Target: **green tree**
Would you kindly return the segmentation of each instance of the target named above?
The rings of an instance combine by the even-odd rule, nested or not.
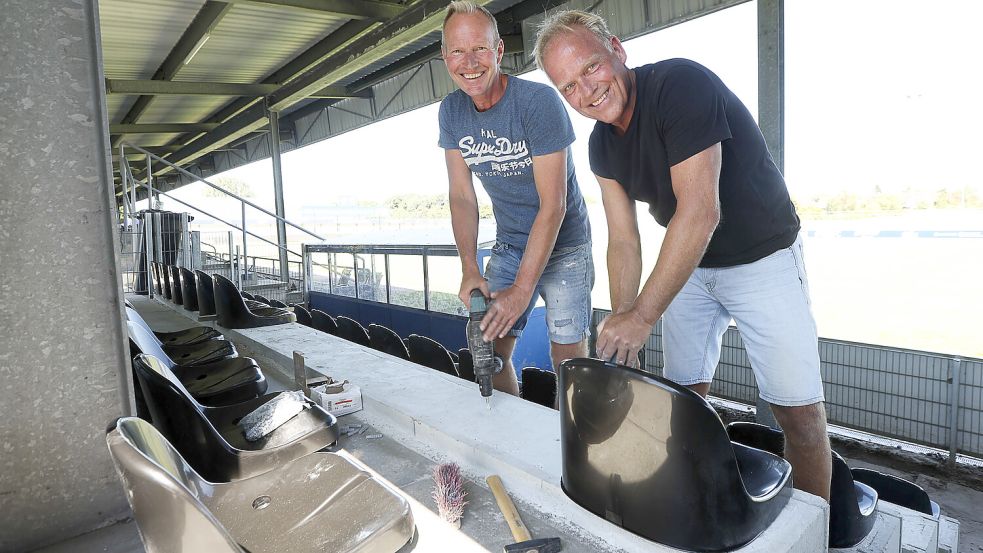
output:
[[[240,178],[228,177],[220,177],[209,181],[227,191],[244,198],[250,198],[254,197],[254,192],[250,183]],[[204,196],[209,198],[226,197],[226,195],[211,187],[206,187]]]

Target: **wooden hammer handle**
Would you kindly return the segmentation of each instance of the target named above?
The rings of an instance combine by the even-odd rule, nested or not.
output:
[[[500,509],[511,530],[513,537],[517,543],[532,540],[531,535],[522,521],[516,508],[509,496],[499,476],[495,475],[491,475],[486,478],[486,482],[494,495]]]

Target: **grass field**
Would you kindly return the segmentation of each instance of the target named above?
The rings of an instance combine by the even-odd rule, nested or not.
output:
[[[881,230],[919,231],[924,230],[983,230],[983,212],[950,210],[903,213],[887,217],[803,222],[804,231],[815,231],[819,236],[805,237],[805,254],[815,315],[821,337],[983,358],[983,254],[983,238],[927,238],[833,237],[838,231],[849,230],[868,235]],[[608,279],[605,257],[607,240],[604,216],[598,205],[589,208],[593,226],[593,247],[597,278],[593,293],[594,307],[609,308]],[[455,258],[432,258],[429,275],[432,294],[452,302],[460,282],[459,264]],[[400,256],[391,262],[392,286],[408,290],[422,290],[422,266],[418,257]],[[646,276],[655,262],[664,233],[640,206],[639,213]],[[273,255],[274,248],[250,241],[249,255]],[[428,225],[449,227],[449,221],[428,221]],[[276,235],[272,229],[255,228],[254,232]],[[441,302],[442,310],[452,311],[452,307]],[[378,236],[381,228],[373,228],[370,234]],[[343,243],[352,243],[353,238],[348,234]],[[397,234],[406,230],[391,229]]]

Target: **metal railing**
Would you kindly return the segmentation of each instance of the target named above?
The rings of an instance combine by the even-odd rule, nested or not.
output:
[[[194,263],[187,259],[182,265],[195,268],[216,265],[223,269],[226,261],[229,268],[228,276],[237,282],[241,289],[263,291],[264,296],[286,302],[299,300],[305,290],[302,254],[289,248],[286,244],[280,244],[247,229],[246,206],[273,218],[278,224],[288,225],[320,241],[322,237],[245,199],[183,169],[137,146],[123,145],[120,149],[120,172],[123,184],[123,193],[121,197],[123,228],[137,224],[141,214],[136,212],[137,192],[142,186],[151,202],[162,196],[216,221],[235,231],[241,237],[238,245],[234,244],[231,232],[226,234],[228,238],[221,240],[229,251],[220,251],[213,245],[211,251],[203,251]],[[153,187],[153,165],[155,161],[193,178],[239,202],[241,218],[239,224],[226,220]],[[146,154],[147,176],[144,180],[136,180],[125,154],[127,148]],[[280,254],[279,259],[248,254],[249,237],[274,247]],[[162,261],[152,253],[147,259]],[[222,235],[226,233],[209,233]]]
[[[828,339],[819,339],[819,350],[829,423],[948,451],[952,462],[959,453],[983,458],[983,359],[977,359]],[[749,360],[738,331],[732,326],[724,334],[721,355],[710,391],[710,395],[754,406],[758,392]],[[645,370],[661,376],[664,363],[662,337],[662,323],[660,319],[645,345]],[[597,325],[610,311],[595,309],[592,318],[592,336]]]
[[[457,294],[461,278],[460,263],[456,247],[449,245],[343,245],[309,244],[304,246],[304,257],[307,292],[315,291],[370,301],[455,315],[468,315]],[[488,256],[490,243],[478,245],[479,264]]]

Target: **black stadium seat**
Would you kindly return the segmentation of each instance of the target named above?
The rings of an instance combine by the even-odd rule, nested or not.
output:
[[[298,323],[308,327],[314,328],[311,313],[307,309],[300,305],[293,305],[293,311],[297,319]]]
[[[176,364],[165,352],[147,329],[135,321],[129,321],[127,325],[131,346],[131,354],[144,353],[156,357],[167,366],[182,383],[191,395],[201,403],[213,406],[229,404],[248,400],[266,393],[268,384],[257,363],[253,359],[246,357],[232,357],[210,363],[191,366]]]
[[[521,372],[522,376],[521,391],[520,396],[528,401],[552,408],[556,405],[557,383],[556,374],[550,371],[533,367],[524,367]]]
[[[201,343],[214,339],[224,339],[224,336],[216,330],[212,328],[204,326],[197,326],[177,331],[167,332],[159,332],[153,331],[140,314],[133,307],[127,307],[126,310],[127,319],[137,322],[152,332],[159,342],[163,345],[188,345]]]
[[[196,279],[196,291],[199,310],[199,317],[212,316],[216,314],[214,297],[214,287],[212,278],[207,274],[196,269],[195,273]]]
[[[173,265],[167,267],[170,281],[171,293],[171,298],[172,302],[178,305],[183,305],[183,300],[182,289],[180,279],[180,271],[178,267]]]
[[[248,307],[235,285],[228,279],[215,273],[213,280],[217,319],[219,325],[226,328],[235,329],[250,328],[283,324],[296,321],[296,316],[288,309],[268,307],[258,308]]]
[[[177,449],[199,474],[213,481],[227,481],[254,476],[329,446],[336,442],[338,437],[337,420],[319,406],[307,400],[308,407],[259,440],[249,442],[238,423],[240,419],[273,399],[282,392],[273,393],[239,403],[220,407],[205,406],[196,401],[163,362],[152,356],[141,354],[134,359],[133,366],[151,414],[154,425]]]
[[[348,317],[343,316],[339,316],[335,319],[337,326],[337,336],[354,343],[367,347],[371,347],[368,333],[364,327],[358,322]]]
[[[376,350],[402,359],[409,360],[409,354],[405,344],[401,338],[392,330],[387,327],[376,324],[370,324],[367,329],[370,339],[370,347]]]
[[[941,514],[939,505],[930,499],[925,490],[918,485],[898,477],[867,468],[852,468],[851,472],[854,480],[865,484],[876,490],[879,499],[917,511],[937,519]]]
[[[171,300],[172,298],[172,289],[170,281],[170,271],[167,265],[162,263],[158,263],[159,272],[162,277],[162,287],[163,295],[166,299]]]
[[[318,309],[313,309],[311,312],[312,322],[313,328],[329,334],[334,335],[337,333],[338,328],[336,320],[328,314]]]
[[[832,474],[830,508],[829,547],[836,548],[853,547],[863,540],[872,529],[876,518],[874,513],[878,499],[878,492],[870,486],[854,478],[849,468],[841,456],[832,451]],[[760,424],[748,422],[733,422],[727,426],[728,436],[733,442],[764,450],[780,456],[784,456],[785,438],[781,431]]]
[[[449,353],[443,345],[428,337],[414,334],[407,337],[406,344],[410,361],[455,376],[459,376],[457,367]]]
[[[716,412],[702,397],[685,387],[641,371],[593,359],[574,359],[563,362],[559,368],[561,429],[562,489],[575,503],[613,523],[646,538],[679,549],[698,551],[732,550],[750,542],[774,521],[791,497],[791,467],[784,459],[763,451],[731,442]]]
[[[458,352],[458,372],[460,377],[471,382],[476,382],[476,376],[474,372],[473,357],[469,349],[467,348],[461,348]]]
[[[199,307],[197,299],[197,289],[195,275],[193,271],[186,268],[179,268],[183,305],[184,309],[191,311],[198,311]]]

